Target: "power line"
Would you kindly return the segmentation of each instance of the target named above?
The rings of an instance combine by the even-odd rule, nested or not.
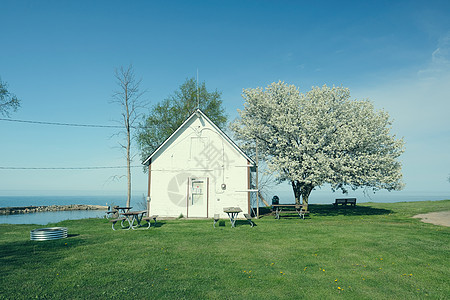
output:
[[[0,170],[87,170],[110,169],[117,169],[128,168],[125,166],[104,166],[82,167],[14,167],[0,166]],[[106,125],[84,124],[67,123],[55,122],[50,122],[36,121],[24,120],[12,119],[0,118],[0,121],[6,121],[13,122],[34,124],[47,125],[67,126],[80,127],[103,128],[121,128],[124,126],[112,125]],[[132,168],[142,168],[142,166],[129,166]]]
[[[2,170],[87,170],[108,169],[115,169],[128,168],[125,166],[105,166],[85,167],[10,167],[0,166],[1,171]],[[132,168],[141,168],[144,166],[129,166]]]
[[[34,124],[47,125],[68,126],[77,127],[81,127],[102,128],[123,128],[123,126],[115,125],[105,125],[85,124],[66,123],[56,122],[50,122],[36,121],[24,120],[12,119],[0,118],[0,121],[5,121],[14,122],[25,123]]]

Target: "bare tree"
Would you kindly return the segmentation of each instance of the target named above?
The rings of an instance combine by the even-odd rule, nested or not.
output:
[[[126,137],[126,142],[119,145],[126,151],[127,167],[127,185],[128,189],[126,206],[130,207],[131,197],[131,165],[132,157],[131,153],[132,137],[132,130],[137,119],[141,117],[140,110],[145,107],[145,104],[140,97],[146,92],[138,90],[142,80],[136,80],[134,73],[133,66],[131,65],[126,68],[121,67],[115,70],[115,76],[117,84],[119,88],[118,90],[114,92],[111,103],[115,103],[120,105],[122,110],[121,115],[122,117],[120,123],[125,127],[120,133],[125,133]]]

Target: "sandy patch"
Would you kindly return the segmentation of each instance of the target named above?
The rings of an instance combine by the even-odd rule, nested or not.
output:
[[[445,211],[443,212],[435,212],[424,214],[420,214],[413,217],[414,218],[420,218],[422,222],[445,226],[450,227],[450,211]]]

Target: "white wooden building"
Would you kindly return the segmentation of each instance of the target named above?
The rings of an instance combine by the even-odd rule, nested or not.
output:
[[[223,207],[240,207],[244,213],[251,213],[251,178],[255,163],[221,130],[198,108],[174,133],[142,163],[148,166],[148,194],[150,201],[150,213],[165,217],[177,217],[181,215],[190,218],[210,218],[217,214],[224,218],[228,216],[223,212]]]

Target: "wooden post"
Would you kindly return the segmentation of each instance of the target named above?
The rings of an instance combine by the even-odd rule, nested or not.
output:
[[[151,184],[151,160],[149,161],[148,170],[148,185],[147,202],[147,216],[150,216],[150,206]]]
[[[256,168],[255,166],[256,172],[256,187],[257,193],[256,191],[256,196],[257,210],[256,208],[257,213],[256,218],[259,219],[259,191],[258,174],[258,145],[257,140],[255,141],[256,145]]]

